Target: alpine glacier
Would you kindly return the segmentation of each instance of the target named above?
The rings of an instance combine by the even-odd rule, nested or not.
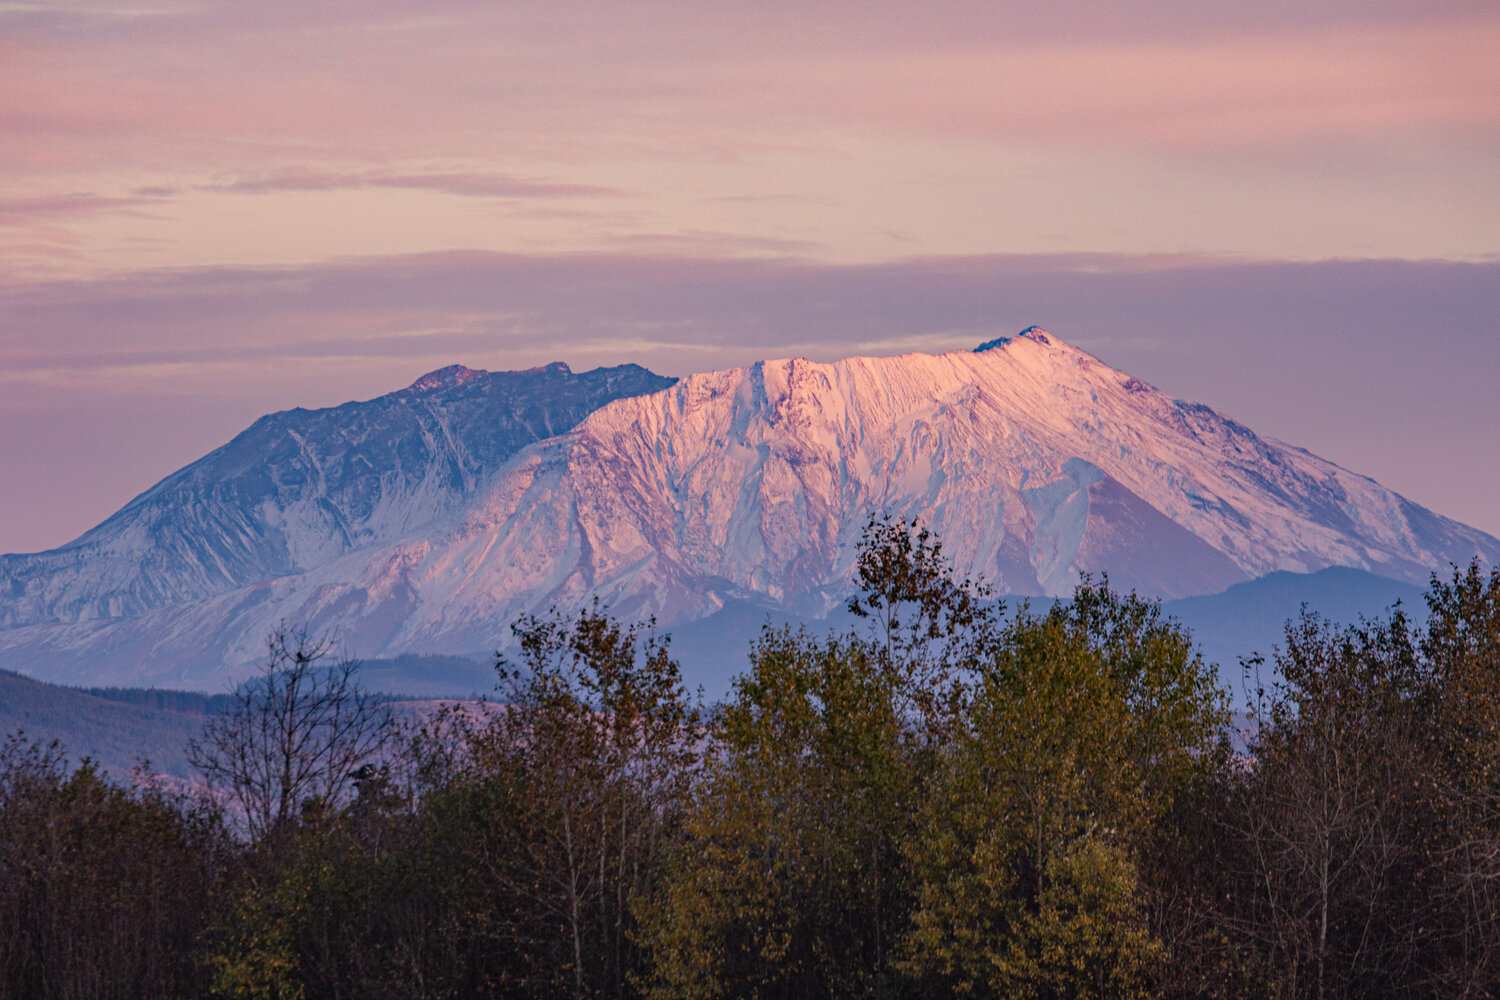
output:
[[[494,432],[489,419],[368,428],[385,445],[361,469],[375,496],[349,486],[334,517],[326,487],[284,487],[285,462],[328,447],[291,434],[232,466],[284,485],[257,493],[261,561],[199,556],[244,531],[206,507],[161,511],[146,541],[127,528],[83,544],[191,470],[184,470],[69,547],[35,556],[5,557],[0,665],[52,679],[200,685],[258,660],[266,632],[281,620],[339,631],[355,655],[493,652],[521,614],[577,607],[597,596],[624,618],[653,614],[666,625],[699,619],[731,600],[756,600],[816,616],[846,599],[859,532],[872,512],[921,517],[939,533],[960,571],[1015,594],[1066,594],[1082,571],[1107,571],[1115,585],[1165,597],[1212,593],[1274,571],[1349,566],[1413,583],[1475,556],[1500,562],[1500,540],[1427,511],[1373,482],[1296,448],[1265,438],[1199,404],[1178,401],[1035,328],[971,352],[848,359],[827,365],[794,358],[690,376],[663,389],[637,368],[628,385],[563,433],[542,437],[486,469],[483,462],[432,474],[430,455],[467,453],[472,436]],[[422,449],[421,476],[403,470],[408,447]],[[206,480],[199,493],[220,496]]]

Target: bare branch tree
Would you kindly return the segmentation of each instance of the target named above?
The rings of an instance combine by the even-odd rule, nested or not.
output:
[[[227,795],[251,839],[258,840],[296,820],[310,804],[336,809],[350,797],[355,771],[384,752],[395,734],[390,706],[362,688],[354,679],[360,662],[334,655],[333,639],[282,624],[268,638],[268,658],[260,673],[234,690],[228,709],[207,721],[202,734],[189,745],[189,759],[213,790]]]

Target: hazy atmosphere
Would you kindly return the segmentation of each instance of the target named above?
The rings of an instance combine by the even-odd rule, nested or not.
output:
[[[1485,436],[1499,422],[1500,200],[1500,13],[1492,3],[774,4],[220,3],[164,0],[152,3],[0,2],[0,552],[57,546],[270,410],[376,396],[450,362],[501,370],[564,360],[576,370],[631,360],[672,375],[778,357],[961,349],[1036,322],[1115,366],[1352,469],[1450,517],[1500,533],[1500,467]]]

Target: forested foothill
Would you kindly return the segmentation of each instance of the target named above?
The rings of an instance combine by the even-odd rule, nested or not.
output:
[[[725,701],[708,706],[686,689],[666,637],[595,608],[515,623],[519,654],[498,660],[499,686],[491,704],[455,703],[418,725],[402,724],[317,637],[285,629],[274,638],[264,672],[213,713],[189,752],[202,780],[190,792],[104,778],[89,762],[70,770],[59,748],[11,735],[0,747],[0,997],[391,997],[1485,997],[1500,989],[1500,574],[1473,565],[1432,581],[1420,621],[1402,606],[1353,626],[1332,626],[1311,612],[1290,623],[1271,663],[1247,662],[1251,712],[1231,723],[1229,698],[1183,628],[1152,604],[1085,577],[1070,600],[1042,610],[998,607],[981,584],[955,578],[938,540],[919,524],[877,519],[867,527],[856,568],[855,628],[842,635],[766,628]]]

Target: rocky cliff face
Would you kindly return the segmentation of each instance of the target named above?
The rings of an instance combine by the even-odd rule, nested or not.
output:
[[[1214,592],[1273,571],[1346,566],[1423,583],[1431,570],[1475,556],[1500,560],[1500,541],[1417,507],[1371,481],[1288,445],[1263,439],[1203,406],[1177,401],[1034,328],[975,352],[849,359],[828,365],[788,359],[688,377],[667,389],[609,401],[566,432],[531,443],[488,472],[467,474],[454,461],[399,464],[413,432],[375,435],[386,449],[341,481],[385,484],[390,464],[423,469],[362,507],[353,486],[340,503],[361,515],[309,533],[279,575],[107,621],[53,613],[0,633],[0,663],[32,659],[36,672],[56,677],[88,651],[108,649],[124,671],[152,669],[179,682],[255,659],[267,627],[282,619],[341,629],[356,654],[492,651],[521,613],[575,607],[597,595],[625,618],[654,613],[666,624],[700,619],[730,600],[750,599],[816,614],[845,599],[859,531],[872,511],[922,517],[940,533],[960,570],[1010,593],[1065,594],[1082,571],[1107,571],[1116,584],[1167,597]],[[217,529],[218,521],[183,522],[182,536]],[[422,433],[422,455],[443,453]]]

